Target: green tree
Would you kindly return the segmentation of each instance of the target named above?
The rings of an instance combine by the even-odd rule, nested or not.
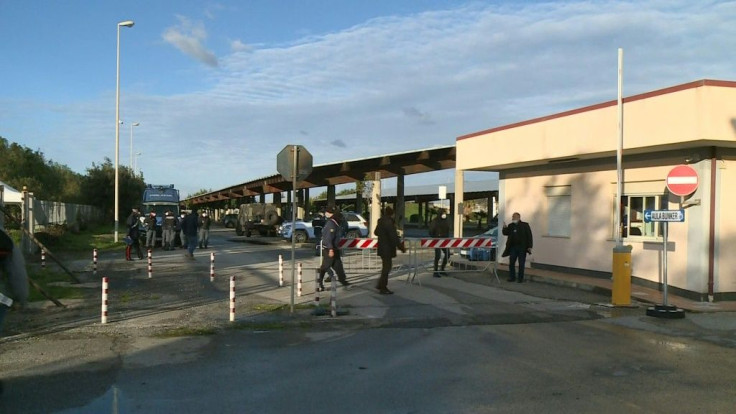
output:
[[[107,217],[114,219],[114,196],[115,172],[113,162],[106,157],[104,162],[99,165],[93,163],[91,167],[87,169],[87,174],[82,181],[81,192],[84,203],[101,208]],[[145,185],[142,175],[135,176],[128,167],[121,166],[119,170],[119,208],[120,216],[117,220],[124,220],[132,207],[140,205]]]

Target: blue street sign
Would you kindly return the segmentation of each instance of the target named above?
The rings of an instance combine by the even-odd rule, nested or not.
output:
[[[651,222],[684,222],[685,218],[684,209],[678,210],[644,210],[644,221],[648,223]]]

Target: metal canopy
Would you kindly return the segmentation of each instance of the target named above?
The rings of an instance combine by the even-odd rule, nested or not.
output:
[[[350,183],[364,180],[367,174],[371,173],[380,172],[382,178],[386,178],[455,168],[456,148],[452,145],[373,157],[339,162],[314,166],[311,174],[298,184],[296,188],[309,188]],[[279,174],[268,176],[186,199],[185,203],[197,205],[263,194],[278,193],[292,189],[292,183],[284,178]]]

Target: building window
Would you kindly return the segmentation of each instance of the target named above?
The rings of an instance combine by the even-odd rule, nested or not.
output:
[[[644,218],[644,210],[657,210],[662,209],[663,199],[664,195],[654,194],[647,194],[645,195],[622,195],[621,213],[622,237],[630,239],[656,239],[662,237],[660,224],[656,222],[645,223]],[[613,234],[615,238],[615,230]]]
[[[548,213],[547,218],[547,235],[561,237],[571,237],[571,186],[553,186],[551,187],[546,187],[545,191],[547,198],[547,209]]]

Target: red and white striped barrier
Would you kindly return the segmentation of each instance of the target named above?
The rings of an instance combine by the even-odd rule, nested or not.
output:
[[[211,252],[210,259],[210,281],[213,282],[215,278],[215,253],[213,252]]]
[[[231,276],[230,279],[230,322],[234,322],[235,320],[235,276]]]
[[[45,249],[41,249],[41,267],[45,269]]]
[[[493,247],[491,238],[427,238],[425,239],[420,239],[419,247],[424,248],[463,248],[478,247],[489,248]]]
[[[352,239],[342,239],[338,244],[338,248],[359,249],[372,249],[376,248],[378,243],[377,239],[365,238],[356,238]]]
[[[147,252],[148,266],[148,278],[152,278],[152,250],[150,249],[149,248]]]
[[[297,265],[298,277],[297,282],[298,280],[297,288],[297,292],[298,290],[297,296],[300,297],[302,296],[302,264],[300,261]]]
[[[283,260],[282,255],[279,255],[278,269],[279,271],[279,287],[283,287],[284,286],[283,269]]]
[[[102,291],[101,314],[101,324],[107,324],[108,308],[108,289],[109,291],[108,284],[108,277],[102,277]]]
[[[98,254],[97,249],[93,249],[93,275],[97,276],[97,270]]]

